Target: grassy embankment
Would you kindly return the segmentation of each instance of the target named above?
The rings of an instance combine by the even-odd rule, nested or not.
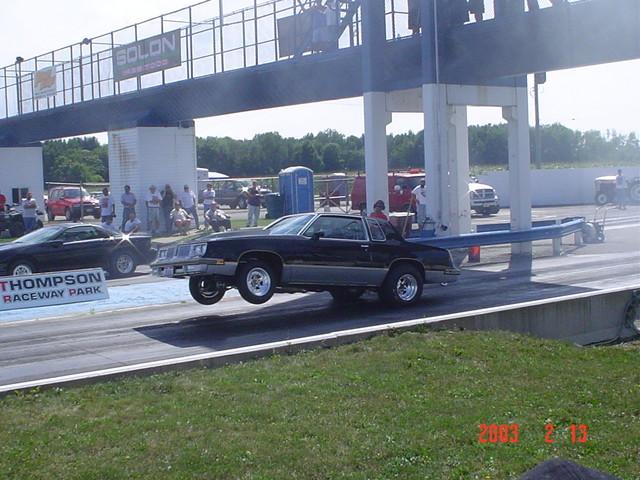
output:
[[[0,398],[0,470],[3,478],[96,478],[248,478],[267,479],[302,478],[511,479],[542,461],[558,455],[630,479],[640,479],[640,351],[637,347],[579,348],[566,344],[499,333],[411,333],[381,337],[349,346],[261,360],[214,370],[196,370]],[[479,444],[479,424],[519,424],[519,443]],[[588,424],[588,442],[573,444],[568,429],[571,424]],[[555,424],[554,444],[545,443],[545,423]]]

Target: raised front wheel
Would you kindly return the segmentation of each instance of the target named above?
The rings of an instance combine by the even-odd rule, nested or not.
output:
[[[192,297],[199,303],[203,305],[212,305],[218,303],[224,296],[226,292],[226,283],[212,276],[198,276],[189,278],[189,287]]]
[[[276,279],[272,267],[265,262],[255,260],[251,260],[241,266],[237,275],[236,285],[243,299],[254,304],[261,304],[266,302],[273,296],[276,285]]]

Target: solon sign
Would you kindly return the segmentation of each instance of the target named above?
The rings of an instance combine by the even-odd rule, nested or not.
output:
[[[113,62],[114,80],[119,81],[175,67],[182,65],[180,29],[174,31],[155,36],[113,49]]]

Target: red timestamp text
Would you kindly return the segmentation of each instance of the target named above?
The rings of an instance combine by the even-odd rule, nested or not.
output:
[[[480,424],[479,427],[480,430],[478,438],[479,443],[519,443],[519,425],[514,423],[515,424]]]

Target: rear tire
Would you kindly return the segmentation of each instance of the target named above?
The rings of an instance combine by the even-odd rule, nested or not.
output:
[[[226,292],[226,283],[213,276],[198,276],[189,278],[189,287],[192,297],[199,303],[203,305],[212,305],[218,303],[224,296]]]
[[[365,289],[356,287],[354,288],[339,288],[329,290],[329,292],[333,298],[334,302],[341,304],[351,303],[357,300],[365,293]]]
[[[273,268],[265,262],[257,260],[250,260],[241,266],[237,274],[236,285],[243,299],[252,304],[262,304],[270,300],[274,293],[276,286],[276,279]]]
[[[134,254],[127,250],[121,250],[114,253],[110,263],[109,272],[111,276],[115,278],[128,276],[134,273],[137,266]]]
[[[11,265],[9,269],[10,274],[14,276],[20,276],[31,275],[36,272],[36,271],[32,263],[24,260],[18,260]]]
[[[409,306],[419,301],[422,295],[424,281],[422,276],[416,267],[409,265],[399,265],[391,270],[378,292],[380,300],[384,303],[390,306]]]
[[[247,199],[243,197],[241,197],[240,199],[239,197],[237,204],[238,208],[242,209],[246,209],[247,207]]]

